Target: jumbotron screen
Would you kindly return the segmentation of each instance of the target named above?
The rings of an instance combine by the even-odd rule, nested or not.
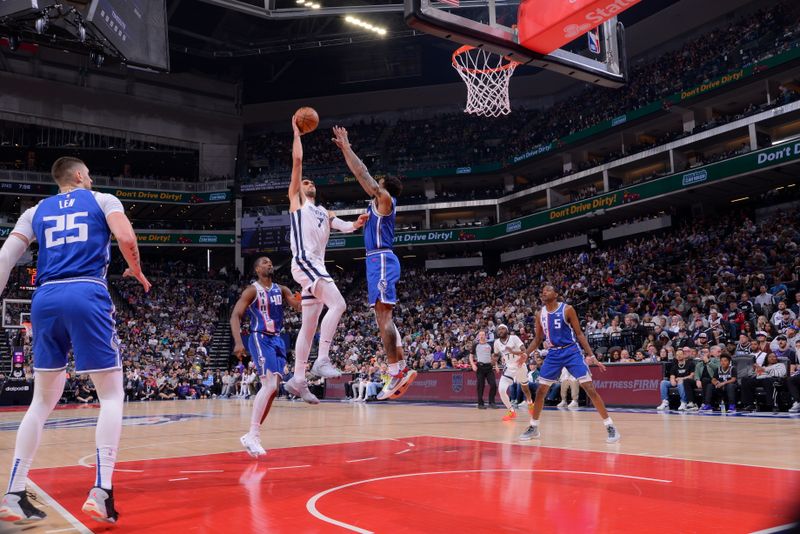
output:
[[[93,0],[86,19],[94,28],[101,35],[131,64],[165,71],[169,69],[169,61],[166,18],[166,7],[165,0]]]

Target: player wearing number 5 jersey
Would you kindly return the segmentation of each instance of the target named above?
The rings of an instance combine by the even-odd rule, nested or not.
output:
[[[567,369],[579,382],[603,419],[607,432],[607,442],[614,443],[620,439],[620,435],[609,416],[602,399],[594,387],[587,362],[598,366],[604,372],[606,367],[594,357],[592,349],[581,329],[576,312],[573,307],[558,301],[558,294],[553,286],[545,285],[541,292],[541,298],[544,305],[536,315],[534,339],[528,348],[528,354],[539,348],[543,341],[547,342],[547,354],[540,370],[539,380],[534,407],[529,428],[520,436],[521,440],[539,439],[540,435],[538,424],[545,398],[550,388],[560,376],[563,368]]]
[[[287,287],[273,282],[274,266],[268,257],[260,257],[255,261],[254,270],[258,279],[245,289],[235,306],[230,319],[231,332],[235,341],[234,354],[241,360],[246,352],[241,335],[241,320],[246,312],[250,319],[250,336],[248,342],[248,351],[254,363],[262,385],[253,402],[250,431],[239,439],[251,457],[256,457],[266,454],[260,441],[260,428],[267,416],[277,392],[286,362],[286,349],[281,335],[284,316],[284,303],[289,303],[296,311],[301,312],[300,300],[293,296]]]
[[[94,383],[101,404],[96,433],[96,479],[82,510],[96,520],[113,523],[117,520],[112,489],[112,478],[121,431],[124,394],[119,346],[115,326],[115,310],[108,291],[105,278],[110,256],[111,234],[115,236],[128,267],[123,275],[136,278],[148,292],[151,285],[141,270],[136,236],[119,200],[112,195],[93,192],[88,168],[80,159],[65,157],[54,162],[51,172],[60,192],[24,212],[0,252],[0,293],[5,287],[10,271],[33,240],[39,243],[36,288],[32,298],[31,315],[33,338],[34,398],[19,427],[7,491],[0,504],[0,520],[24,523],[44,518],[45,514],[31,505],[26,496],[27,475],[35,455],[46,419],[62,395],[66,378],[67,353],[73,349],[76,373],[88,373]]]

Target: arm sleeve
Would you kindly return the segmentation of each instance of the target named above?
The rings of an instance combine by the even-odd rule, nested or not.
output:
[[[11,233],[17,233],[25,237],[29,243],[33,242],[35,239],[35,235],[32,224],[33,222],[33,216],[36,210],[36,206],[28,209],[21,215]]]
[[[94,192],[95,198],[104,214],[107,218],[112,213],[119,212],[124,213],[124,209],[119,199],[113,195],[104,193]]]
[[[341,232],[346,233],[353,233],[356,229],[353,222],[348,222],[338,218],[339,217],[334,217],[330,223],[331,227]]]
[[[4,290],[11,271],[22,256],[27,248],[27,244],[17,236],[12,234],[8,237],[0,250],[0,295]]]

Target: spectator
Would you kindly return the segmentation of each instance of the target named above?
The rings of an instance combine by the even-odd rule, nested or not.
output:
[[[743,410],[755,412],[757,408],[755,404],[755,391],[757,387],[763,387],[765,391],[765,398],[767,411],[773,411],[774,407],[773,401],[774,387],[775,379],[786,376],[786,366],[778,361],[777,357],[774,353],[770,352],[767,357],[765,366],[754,364],[755,377],[746,377],[741,380]]]
[[[657,408],[659,410],[666,410],[669,408],[668,393],[669,387],[677,387],[681,402],[679,408],[680,412],[695,409],[693,392],[694,382],[695,365],[693,361],[687,359],[683,350],[678,349],[675,354],[675,359],[670,366],[668,373],[669,378],[662,380],[660,387],[661,403]]]
[[[701,359],[696,363],[695,374],[696,387],[703,392],[703,403],[700,409],[702,411],[709,411],[712,409],[711,404],[713,400],[714,386],[713,379],[720,365],[720,357],[723,347],[719,345],[714,345],[706,352],[702,352]]]
[[[575,409],[579,407],[579,403],[578,403],[580,388],[578,381],[568,372],[566,368],[563,368],[560,379],[560,384],[561,402],[556,406],[559,408],[564,408]],[[567,401],[568,392],[570,393],[571,401],[568,405]]]
[[[735,413],[737,404],[736,395],[736,390],[737,372],[736,367],[732,365],[731,358],[729,354],[723,352],[720,356],[720,364],[716,369],[712,380],[715,396],[719,396],[722,405],[727,404],[727,409],[729,413]]]

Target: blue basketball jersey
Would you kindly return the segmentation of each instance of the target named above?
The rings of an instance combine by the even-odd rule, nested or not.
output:
[[[566,320],[564,312],[566,304],[560,303],[557,309],[552,312],[548,312],[547,307],[543,305],[540,315],[540,321],[544,332],[545,338],[553,347],[562,347],[576,343],[577,339],[571,326]]]
[[[369,217],[364,227],[364,239],[366,252],[381,249],[391,249],[393,245],[395,228],[396,206],[396,199],[392,198],[392,205],[391,212],[387,215],[383,216],[378,214],[375,205],[375,201],[371,202],[368,208]]]
[[[84,277],[104,279],[110,258],[111,233],[106,220],[106,216],[91,191],[84,189],[76,189],[67,193],[63,193],[44,199],[37,205],[32,221],[32,228],[39,245],[36,282],[38,286],[50,280]]]
[[[268,288],[262,287],[257,281],[252,284],[256,289],[256,297],[247,309],[250,319],[250,328],[251,332],[274,333],[280,333],[282,329],[284,315],[283,311],[282,296],[282,292],[279,285],[274,283]]]

